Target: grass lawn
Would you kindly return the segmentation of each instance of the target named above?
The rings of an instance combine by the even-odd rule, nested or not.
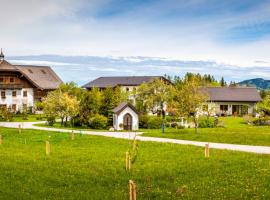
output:
[[[27,119],[25,120],[21,114],[16,114],[15,116],[14,114],[13,121],[14,122],[30,122],[43,121],[41,120],[37,120],[37,116],[38,117],[41,115],[29,114],[27,115]],[[46,120],[45,118],[42,120]]]
[[[270,126],[254,126],[245,124],[243,118],[237,117],[226,117],[218,119],[223,121],[225,126],[224,128],[202,128],[198,129],[198,133],[196,134],[194,129],[175,129],[169,128],[165,129],[165,133],[163,135],[160,130],[151,130],[147,129],[139,130],[144,132],[143,136],[160,137],[173,138],[178,139],[199,141],[224,143],[241,144],[257,145],[270,146]]]
[[[132,178],[138,185],[137,199],[258,199],[270,199],[270,180],[269,155],[261,155],[222,150],[210,150],[210,158],[204,158],[204,149],[199,147],[160,143],[139,142],[139,154],[130,174],[124,170],[124,157],[129,145],[129,141],[88,135],[76,136],[75,140],[71,140],[68,134],[63,134],[33,130],[25,130],[20,134],[14,129],[0,128],[5,142],[0,147],[0,199],[92,199],[114,199],[119,200],[128,199],[128,180]],[[52,153],[49,157],[45,155],[45,146],[44,142],[49,139],[52,145]]]
[[[65,126],[63,126],[62,127],[61,122],[55,122],[53,126],[51,126],[45,123],[35,124],[35,126],[43,127],[54,128],[58,128],[72,130],[92,130],[94,129],[89,129],[89,127],[73,127],[69,125]]]

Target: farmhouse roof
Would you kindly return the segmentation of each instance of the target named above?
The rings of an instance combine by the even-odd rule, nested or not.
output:
[[[207,87],[206,90],[209,96],[209,101],[216,101],[223,102],[221,101],[230,102],[257,102],[261,101],[261,98],[256,88],[250,87]]]
[[[151,81],[156,78],[160,78],[165,80],[169,82],[169,80],[168,80],[162,76],[119,76],[115,77],[100,77],[92,81],[91,81],[83,86],[81,87],[86,88],[91,88],[95,87],[102,88],[110,87],[123,86],[137,86],[143,83]]]
[[[34,85],[38,88],[43,89],[56,89],[62,82],[62,81],[52,69],[48,66],[43,66],[23,65],[13,65],[8,62],[5,60],[1,60],[0,63],[0,72],[8,71],[19,72],[24,76]]]
[[[135,107],[129,103],[125,102],[121,102],[123,103],[120,103],[117,107],[112,110],[114,114],[115,113],[118,114],[122,112],[126,107],[130,107],[134,112],[138,114],[138,113]]]

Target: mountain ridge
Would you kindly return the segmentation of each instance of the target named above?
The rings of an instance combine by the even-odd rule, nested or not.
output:
[[[261,90],[265,90],[270,88],[270,80],[266,80],[262,78],[253,78],[255,79],[250,79],[239,82],[238,85],[245,86],[252,86],[256,87],[256,88]]]

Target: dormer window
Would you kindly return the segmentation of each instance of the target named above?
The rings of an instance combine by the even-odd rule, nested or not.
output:
[[[46,71],[42,69],[43,70],[41,70],[43,74],[46,74]]]
[[[31,73],[32,73],[34,72],[30,69],[27,70]]]

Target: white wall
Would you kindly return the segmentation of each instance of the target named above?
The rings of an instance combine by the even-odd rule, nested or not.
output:
[[[124,124],[123,119],[124,119],[124,115],[128,113],[132,116],[132,130],[138,130],[139,126],[139,123],[138,114],[134,112],[131,108],[127,107],[118,115],[114,114],[114,118],[113,116],[114,122],[113,121],[114,127],[114,129],[117,130],[123,130],[123,128],[120,128],[120,124]]]
[[[24,88],[21,90],[17,89],[16,92],[16,97],[13,97],[11,92],[15,90],[10,90],[8,89],[4,90],[0,90],[1,91],[5,91],[5,94],[6,98],[1,98],[0,96],[0,104],[3,104],[9,106],[7,107],[14,105],[12,104],[16,104],[16,109],[17,111],[22,109],[23,108],[23,104],[26,104],[28,107],[33,106],[34,106],[34,93],[33,88]],[[23,97],[23,92],[26,91],[27,91],[27,97]]]

